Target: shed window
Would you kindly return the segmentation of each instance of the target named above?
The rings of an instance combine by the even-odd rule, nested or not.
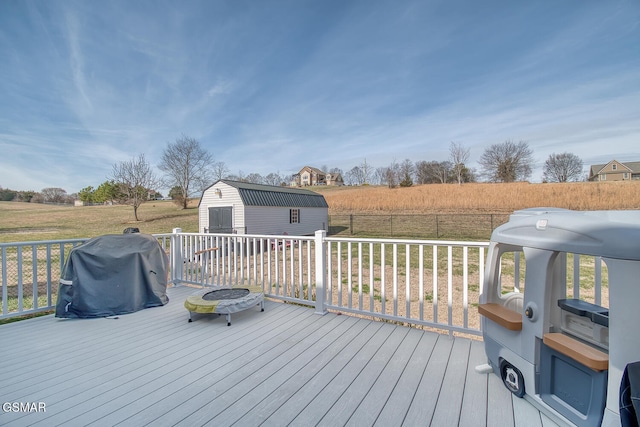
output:
[[[290,223],[300,223],[300,209],[290,209]]]
[[[612,164],[612,170],[615,171],[617,170],[617,164],[613,163],[615,164]]]

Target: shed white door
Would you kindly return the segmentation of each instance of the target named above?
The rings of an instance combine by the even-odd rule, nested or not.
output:
[[[232,219],[233,207],[209,207],[209,224],[208,233],[232,233],[233,231]]]

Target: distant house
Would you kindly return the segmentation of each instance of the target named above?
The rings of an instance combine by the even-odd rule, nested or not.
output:
[[[319,230],[328,230],[328,204],[322,195],[312,191],[302,189],[256,184],[226,180],[219,180],[203,192],[199,205],[199,231],[207,233],[270,234],[310,235]]]
[[[640,180],[640,162],[628,162],[624,163],[614,160],[613,160],[606,164],[594,165],[590,166],[589,181],[619,181]]]
[[[327,185],[339,186],[343,186],[344,185],[344,181],[340,173],[334,173],[332,174],[330,173],[326,175]]]
[[[291,186],[296,186],[300,187],[304,186],[323,185],[335,185],[339,186],[344,185],[343,179],[340,173],[328,174],[319,169],[308,166],[304,166],[297,174],[293,175]]]

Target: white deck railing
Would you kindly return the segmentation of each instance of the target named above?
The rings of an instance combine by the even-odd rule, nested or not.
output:
[[[483,284],[487,242],[472,242],[429,240],[411,240],[327,237],[322,230],[311,236],[286,236],[185,233],[176,228],[173,233],[157,235],[158,241],[170,256],[170,279],[173,284],[244,286],[260,286],[268,297],[288,302],[313,306],[318,314],[329,310],[367,316],[386,321],[423,325],[452,333],[459,332],[481,335],[480,320],[476,309]],[[54,308],[60,274],[70,250],[87,239],[9,243],[0,244],[0,268],[2,307],[0,319],[49,310]],[[601,273],[596,262],[596,293],[600,293]],[[518,260],[516,256],[515,287],[519,288]],[[579,256],[573,262],[579,263]]]
[[[3,318],[49,310],[55,305],[55,297],[58,287],[60,275],[66,260],[66,256],[71,249],[88,239],[72,239],[70,240],[0,243],[0,268],[2,308],[0,318]]]
[[[487,242],[462,242],[448,241],[332,238],[319,231],[314,237],[253,235],[180,233],[177,229],[172,246],[172,282],[203,285],[262,286],[266,296],[290,302],[312,305],[319,314],[331,310],[367,316],[383,320],[423,325],[454,332],[480,334],[480,323],[476,308],[484,276],[484,264]]]

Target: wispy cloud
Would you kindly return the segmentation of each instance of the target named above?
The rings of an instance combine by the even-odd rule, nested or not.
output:
[[[258,2],[243,4],[191,0],[179,5],[169,2],[52,3],[37,0],[29,3],[0,2],[0,49],[7,59],[0,71],[0,164],[0,185],[21,189],[25,183],[67,187],[70,192],[104,181],[113,164],[143,152],[156,163],[165,145],[183,134],[195,137],[234,172],[295,172],[305,164],[349,169],[366,159],[372,166],[386,166],[393,160],[445,160],[450,140],[469,146],[473,163],[488,145],[509,139],[530,141],[539,167],[552,151],[576,152],[587,163],[613,156],[621,160],[640,160],[636,141],[640,140],[640,59],[635,41],[640,37],[640,4],[626,1],[564,5],[550,0],[530,3],[413,1],[403,2]]]
[[[76,91],[76,94],[70,94],[70,98],[72,102],[72,107],[76,114],[81,117],[87,114],[90,114],[93,108],[92,104],[87,93],[88,91],[84,68],[84,58],[82,50],[80,46],[79,21],[77,17],[71,12],[67,12],[66,17],[66,23],[68,47],[70,53],[69,58],[69,65]]]
[[[225,95],[230,94],[233,88],[233,84],[229,81],[220,81],[213,84],[213,85],[207,92],[208,97],[214,98],[220,95]]]

